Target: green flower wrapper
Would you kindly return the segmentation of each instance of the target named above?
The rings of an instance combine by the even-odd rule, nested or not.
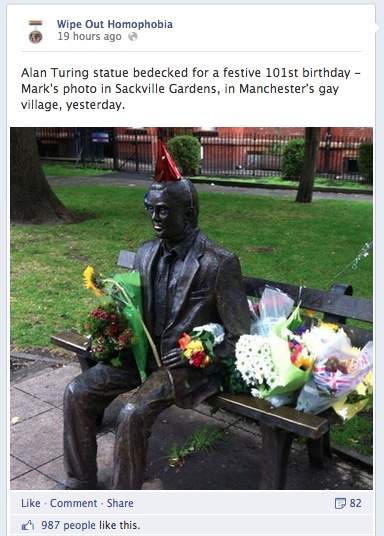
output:
[[[268,341],[271,347],[272,353],[272,359],[278,372],[278,385],[271,389],[263,391],[263,397],[269,397],[293,392],[301,388],[307,381],[311,372],[311,367],[304,371],[292,364],[289,351],[287,330],[293,331],[302,325],[299,308],[298,305],[287,319],[281,319],[274,327],[268,337]]]
[[[146,364],[148,348],[148,340],[142,320],[143,316],[143,308],[140,277],[139,272],[134,271],[125,273],[118,274],[111,278],[112,281],[116,282],[118,286],[113,286],[111,293],[111,298],[122,306],[122,311],[129,323],[134,334],[134,341],[131,346],[140,375],[142,381],[146,380]],[[120,286],[124,292],[119,289]]]

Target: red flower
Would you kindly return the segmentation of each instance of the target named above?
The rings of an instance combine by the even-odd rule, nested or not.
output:
[[[209,363],[209,357],[202,351],[195,351],[197,352],[193,352],[190,358],[189,363],[193,366],[203,368]]]

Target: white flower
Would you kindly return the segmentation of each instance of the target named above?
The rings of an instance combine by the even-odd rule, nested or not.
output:
[[[252,387],[251,392],[252,396],[261,396],[259,389],[268,389],[273,385],[277,383],[278,377],[275,366],[272,359],[272,352],[271,347],[267,339],[259,335],[244,335],[240,337],[236,347],[236,360],[235,364],[243,379],[248,386]]]

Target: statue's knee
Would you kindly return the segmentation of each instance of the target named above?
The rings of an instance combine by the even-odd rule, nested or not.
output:
[[[118,421],[119,425],[135,424],[141,422],[142,422],[142,413],[140,409],[137,405],[131,403],[127,403],[120,411]]]
[[[76,401],[76,403],[84,403],[86,396],[86,392],[80,383],[75,379],[68,384],[65,389],[64,394],[64,404],[69,403]]]

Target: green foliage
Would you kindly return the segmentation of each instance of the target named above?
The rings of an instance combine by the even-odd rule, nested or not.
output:
[[[225,366],[222,373],[221,378],[221,391],[230,391],[235,394],[250,394],[250,389],[247,385],[243,379],[241,373],[237,369],[235,364],[235,360],[229,359],[224,361]]]
[[[42,166],[45,176],[51,177],[55,176],[76,177],[91,177],[101,175],[106,175],[116,173],[112,170],[103,168],[94,164],[87,164],[85,168],[82,164],[68,163],[47,163],[42,160]]]
[[[170,152],[181,172],[185,176],[193,176],[197,174],[199,170],[200,158],[200,143],[195,137],[187,135],[180,136],[177,136],[169,140],[167,146]]]
[[[211,428],[201,428],[194,433],[192,437],[188,438],[181,447],[174,443],[170,448],[168,460],[171,467],[181,467],[185,462],[185,458],[197,452],[205,452],[212,451],[214,441],[222,437],[222,430]]]
[[[358,158],[358,167],[362,175],[369,184],[373,184],[373,144],[369,142],[360,145],[359,149]]]
[[[369,456],[373,456],[373,450],[372,446],[373,442],[373,410],[367,410],[358,414],[354,417],[346,422],[332,425],[330,431],[331,442],[357,451],[364,455]]]
[[[274,142],[272,146],[268,147],[265,148],[263,152],[265,153],[263,154],[279,156],[282,154],[284,146],[282,143],[278,142]]]
[[[288,141],[284,148],[282,162],[282,175],[284,180],[299,180],[301,176],[304,160],[305,142],[303,138],[299,138]]]

